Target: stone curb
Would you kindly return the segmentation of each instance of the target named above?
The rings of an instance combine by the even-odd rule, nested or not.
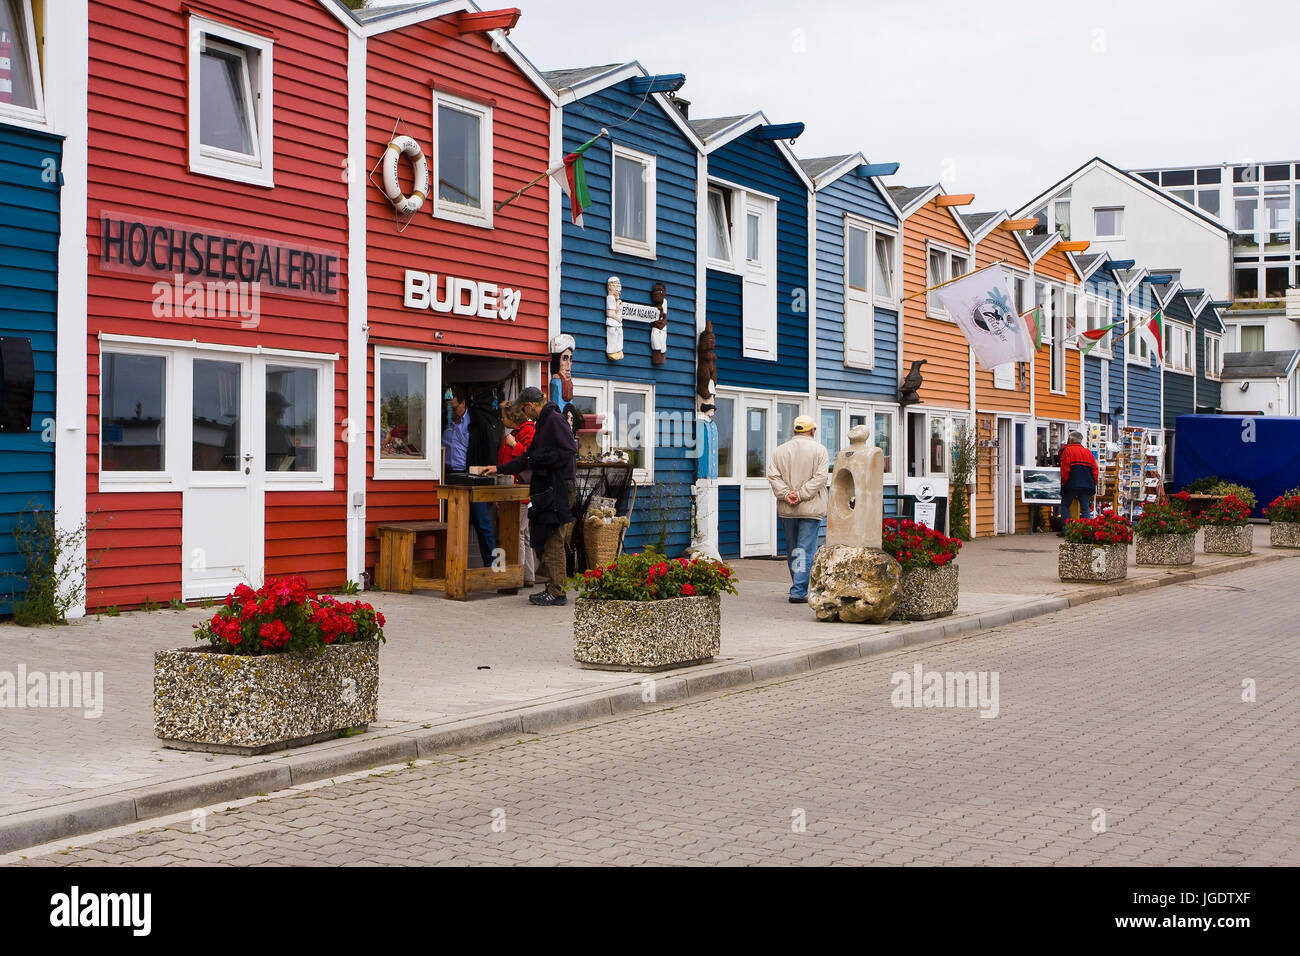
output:
[[[814,648],[741,662],[719,662],[682,674],[670,674],[637,683],[515,708],[510,711],[454,720],[440,727],[412,723],[354,738],[343,738],[288,753],[267,755],[248,766],[170,780],[0,817],[0,854],[228,801],[233,801],[381,766],[392,765],[599,718],[605,718],[831,667],[914,645],[979,632],[1101,600],[1239,570],[1296,556],[1291,554],[1259,554],[1220,564],[1093,588],[1081,594],[1043,597],[1005,608],[958,618],[921,622],[874,635],[831,642]],[[647,686],[653,686],[653,701],[645,700]]]

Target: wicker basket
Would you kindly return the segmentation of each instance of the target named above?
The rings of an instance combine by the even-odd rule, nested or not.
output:
[[[587,516],[584,520],[584,529],[583,540],[587,567],[591,568],[604,566],[614,561],[620,553],[625,533],[630,523],[627,516],[617,517],[604,515],[602,508],[602,513]]]

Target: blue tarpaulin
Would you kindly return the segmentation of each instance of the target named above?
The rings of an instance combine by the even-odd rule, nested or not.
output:
[[[1181,415],[1176,420],[1174,485],[1177,490],[1200,478],[1215,476],[1225,481],[1248,486],[1257,498],[1256,517],[1277,496],[1300,485],[1300,417],[1213,415]]]

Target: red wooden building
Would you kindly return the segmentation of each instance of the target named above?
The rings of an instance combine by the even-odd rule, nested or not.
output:
[[[347,398],[349,302],[348,62],[353,20],[330,0],[185,0],[89,0],[86,499],[89,526],[87,604],[92,609],[222,594],[241,580],[295,571],[319,586],[340,584],[347,571]]]
[[[552,145],[554,93],[504,34],[519,17],[519,10],[481,11],[460,1],[391,12],[381,7],[358,12],[365,40],[366,117],[363,170],[372,181],[365,200],[366,285],[365,508],[367,535],[362,563],[372,569],[376,559],[375,525],[385,522],[438,518],[437,481],[441,476],[440,435],[447,416],[446,394],[457,383],[468,388],[472,411],[515,396],[524,385],[542,385],[550,332],[557,326],[558,260],[550,238],[551,204],[557,191],[546,178],[500,210],[497,206],[546,170],[559,150]],[[417,211],[403,215],[384,194],[381,162],[390,143],[412,137],[426,160],[432,185]],[[399,188],[408,197],[416,187],[411,156],[397,162]]]

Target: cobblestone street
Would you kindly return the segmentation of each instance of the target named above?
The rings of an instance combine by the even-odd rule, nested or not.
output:
[[[95,864],[765,864],[1300,864],[1300,659],[1293,566],[1280,561],[1211,579],[1093,603],[959,640],[930,644],[687,704],[612,718],[327,785],[302,788],[206,815],[200,833],[187,820],[27,854],[34,865]],[[919,665],[926,671],[997,672],[997,716],[987,719],[974,707],[893,707],[891,676]],[[1256,701],[1242,701],[1245,679],[1255,681]]]

